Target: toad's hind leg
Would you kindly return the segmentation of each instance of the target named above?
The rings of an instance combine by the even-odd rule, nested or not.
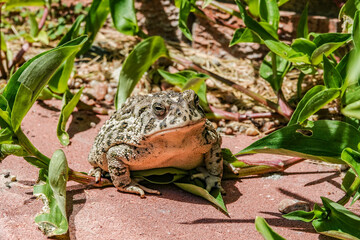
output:
[[[126,192],[138,194],[142,197],[145,197],[145,192],[155,194],[160,194],[160,191],[150,189],[143,186],[132,180],[130,176],[130,171],[129,166],[124,163],[119,156],[124,156],[130,162],[134,151],[133,147],[126,145],[116,145],[118,146],[111,147],[107,153],[108,167],[109,173],[113,183],[116,188],[122,192]]]

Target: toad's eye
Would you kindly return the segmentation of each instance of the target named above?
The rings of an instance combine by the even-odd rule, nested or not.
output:
[[[161,116],[160,117],[165,115],[166,111],[166,107],[161,103],[154,103],[152,106],[154,112],[157,116]]]
[[[194,97],[194,102],[195,106],[199,104],[199,98],[197,94],[195,94]]]

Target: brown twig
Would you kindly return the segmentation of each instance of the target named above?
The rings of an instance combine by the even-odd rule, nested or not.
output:
[[[13,59],[13,60],[9,68],[10,69],[11,69],[19,63],[23,57],[23,56],[28,49],[30,48],[32,44],[26,41],[22,46],[18,53],[16,55]],[[46,19],[48,15],[49,11],[47,6],[45,6],[44,9],[44,11],[41,19],[39,23],[38,24],[38,30],[40,31],[43,27],[45,23]]]
[[[222,77],[214,73],[202,68],[202,67],[191,61],[180,57],[175,56],[171,56],[171,59],[187,68],[190,68],[202,73],[206,74],[217,80],[238,90],[252,98],[265,106],[269,107],[271,109],[275,110],[275,111],[289,120],[290,116],[282,110],[280,106],[277,104],[248,89],[241,86],[228,79]]]
[[[280,115],[276,113],[271,112],[261,113],[256,113],[244,114],[228,112],[223,110],[218,109],[210,105],[211,106],[209,106],[214,115],[209,115],[210,118],[219,118],[219,117],[227,120],[240,121],[259,118],[276,118],[280,117]]]
[[[69,175],[69,181],[71,180],[85,185],[89,185],[97,187],[102,187],[111,186],[113,185],[111,181],[105,178],[101,178],[99,182],[95,182],[95,177],[90,176],[86,174],[69,169],[68,173]]]

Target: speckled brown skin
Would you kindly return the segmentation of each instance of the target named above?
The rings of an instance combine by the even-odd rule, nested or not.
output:
[[[189,170],[204,165],[206,170],[200,175],[195,176],[204,178],[207,184],[208,191],[213,187],[221,187],[221,180],[223,169],[223,162],[221,152],[221,138],[206,117],[199,104],[197,95],[190,89],[182,93],[170,92],[161,92],[153,94],[130,97],[112,117],[104,124],[96,138],[88,158],[89,162],[95,168],[90,172],[99,179],[102,171],[109,172],[115,186],[121,191],[135,193],[144,196],[144,191],[152,193],[158,193],[157,191],[146,188],[131,180],[130,175],[130,170],[141,170],[166,167],[174,167]]]

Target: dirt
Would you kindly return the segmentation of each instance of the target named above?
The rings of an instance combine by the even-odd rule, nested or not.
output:
[[[263,216],[276,231],[287,239],[331,239],[318,235],[313,229],[311,223],[305,223],[283,219],[278,211],[278,204],[285,198],[295,199],[307,202],[321,204],[320,195],[336,201],[344,195],[340,188],[341,174],[337,168],[304,162],[290,168],[283,173],[245,178],[238,180],[225,180],[223,185],[227,193],[224,197],[230,217],[226,216],[206,201],[183,191],[171,185],[150,185],[163,193],[159,196],[149,195],[145,200],[136,195],[121,193],[112,187],[102,189],[91,188],[69,181],[67,195],[67,209],[69,220],[69,234],[61,239],[97,239],[100,235],[102,239],[241,239],[262,239],[255,229],[254,220],[256,216]],[[59,144],[55,131],[61,102],[54,100],[43,102],[37,102],[26,116],[22,126],[26,134],[36,147],[47,156],[51,156],[54,151],[60,148],[64,150],[71,168],[80,171],[87,171],[91,168],[87,161],[87,156],[95,136],[107,117],[83,111],[73,113],[68,125],[68,130],[71,137],[71,145],[64,147]],[[34,217],[42,209],[42,203],[32,195],[32,187],[37,178],[38,170],[30,165],[21,158],[10,156],[0,164],[0,239],[46,239],[34,224]],[[228,147],[235,153],[257,139],[243,135],[223,136],[223,147]],[[245,159],[264,160],[287,159],[283,156],[259,154],[247,157]],[[18,181],[6,184],[5,174],[16,176]],[[360,204],[356,203],[350,209],[356,213],[360,214]]]

